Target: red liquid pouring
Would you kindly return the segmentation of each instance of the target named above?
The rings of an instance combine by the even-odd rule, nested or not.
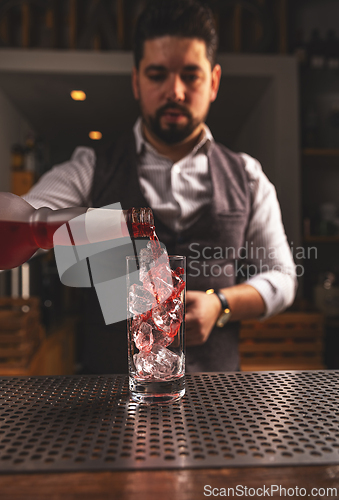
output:
[[[139,237],[148,237],[152,243],[150,248],[153,255],[153,260],[155,261],[162,255],[162,249],[157,235],[155,229],[153,214],[151,210],[142,208],[144,209],[131,209],[127,214],[127,224],[130,229],[131,235],[136,238]],[[167,301],[171,301],[179,296],[185,284],[181,278],[181,276],[184,272],[182,268],[179,268],[175,271],[171,270],[171,272],[173,283],[173,292]],[[161,300],[157,293],[157,289],[154,283],[151,280],[151,283],[156,301],[159,304]],[[136,248],[134,246],[134,252],[137,259],[138,259]],[[137,261],[138,269],[139,267],[138,263]]]
[[[151,248],[153,255],[154,261],[160,256],[162,251],[160,243],[157,235],[155,229],[153,213],[150,208],[145,208],[137,209],[133,208],[128,210],[126,216],[126,220],[130,233],[132,237],[132,243],[134,244],[133,238],[146,237],[150,239],[152,243]],[[134,252],[137,258],[137,251],[134,245]]]

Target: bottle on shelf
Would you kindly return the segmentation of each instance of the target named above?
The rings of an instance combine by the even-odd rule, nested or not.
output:
[[[12,169],[11,176],[11,192],[17,195],[21,196],[27,193],[32,187],[36,179],[36,166],[35,143],[35,139],[33,133],[29,133],[26,138],[25,145],[23,146],[17,144],[12,147],[12,156],[11,165]]]
[[[19,144],[14,144],[11,149],[11,170],[14,172],[22,171],[24,167],[24,148]]]
[[[35,173],[36,179],[40,178],[48,169],[49,161],[49,154],[48,147],[43,137],[37,136],[35,140]]]
[[[26,138],[24,152],[24,169],[26,172],[30,172],[35,175],[36,169],[35,145],[35,138],[33,134],[34,133],[29,133]]]
[[[314,29],[311,34],[311,38],[308,44],[309,58],[309,64],[312,69],[323,69],[325,62],[325,45],[323,39],[321,39],[318,29]]]
[[[296,57],[298,61],[301,66],[306,66],[306,65],[308,61],[308,54],[307,45],[304,40],[304,36],[302,30],[298,30],[296,33],[295,37],[294,50],[294,54]]]
[[[319,209],[320,217],[320,221],[318,227],[318,234],[324,236],[333,236],[338,234],[339,230],[339,220],[337,216],[337,207],[335,203],[327,202],[320,205]]]
[[[314,105],[310,105],[306,110],[303,116],[303,122],[302,124],[303,128],[302,133],[302,137],[303,147],[310,148],[315,148],[320,147],[320,118],[316,108]]]
[[[330,70],[335,70],[339,69],[339,39],[337,38],[334,30],[328,30],[327,35],[325,42],[326,67]]]
[[[318,284],[314,288],[313,292],[314,296],[314,302],[318,310],[319,310],[328,318],[339,317],[339,289],[337,277],[335,272],[329,271],[319,275]]]
[[[147,208],[124,210],[105,208],[95,209],[91,208],[77,207],[55,210],[45,207],[36,209],[23,199],[11,193],[1,192],[0,197],[0,269],[10,269],[23,264],[40,248],[45,249],[51,249],[55,244],[68,246],[73,245],[83,245],[101,242],[129,236],[133,238],[146,237],[154,240],[154,222],[152,210]],[[54,237],[56,231],[67,222],[67,231],[59,231],[56,244]]]

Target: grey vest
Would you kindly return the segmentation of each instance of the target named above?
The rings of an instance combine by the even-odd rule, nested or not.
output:
[[[216,289],[234,285],[236,281],[234,269],[239,250],[243,245],[251,208],[250,192],[242,158],[221,145],[213,143],[209,149],[208,157],[213,189],[213,198],[210,206],[204,209],[197,220],[189,229],[177,234],[155,217],[156,231],[161,242],[165,244],[169,254],[187,255],[187,289],[197,290]],[[92,187],[92,202],[94,207],[99,207],[113,203],[120,202],[123,208],[149,206],[140,189],[137,171],[137,156],[133,134],[128,134],[98,157]],[[121,373],[127,370],[126,322],[105,327],[97,300],[93,291],[86,307],[88,318],[85,323],[85,338],[84,361],[89,372],[100,373]],[[239,368],[238,344],[238,323],[229,323],[224,329],[214,328],[207,342],[203,346],[187,347],[187,371],[218,371],[235,370]]]

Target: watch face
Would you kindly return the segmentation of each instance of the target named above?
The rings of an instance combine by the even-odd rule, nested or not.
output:
[[[229,320],[231,316],[231,313],[229,309],[224,310],[218,319],[216,325],[218,327],[223,327]]]

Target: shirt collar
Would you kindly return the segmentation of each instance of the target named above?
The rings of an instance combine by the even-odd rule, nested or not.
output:
[[[133,128],[136,144],[136,149],[138,156],[142,152],[145,147],[150,149],[157,153],[156,151],[146,140],[143,135],[142,128],[142,120],[140,116],[136,122]],[[208,126],[204,123],[204,134],[202,138],[196,146],[192,150],[191,154],[194,154],[200,149],[204,146],[208,149],[210,145],[214,140],[213,136]]]

